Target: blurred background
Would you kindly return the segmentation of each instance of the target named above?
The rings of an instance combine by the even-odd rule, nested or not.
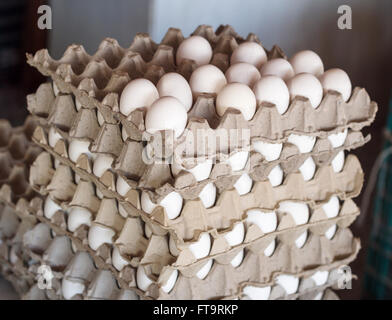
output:
[[[343,1],[293,0],[202,0],[194,1],[172,0],[118,0],[114,1],[96,0],[0,0],[0,103],[0,118],[7,118],[15,125],[22,124],[27,113],[25,109],[25,95],[35,90],[44,79],[32,68],[25,64],[25,52],[33,53],[46,46],[53,57],[59,58],[71,43],[83,44],[88,53],[93,54],[104,37],[115,37],[122,46],[129,46],[136,32],[149,32],[154,41],[159,42],[169,27],[180,28],[186,37],[201,24],[207,24],[216,28],[221,24],[230,24],[244,38],[250,31],[257,35],[267,50],[275,44],[279,45],[289,57],[298,50],[307,49],[315,50],[324,61],[325,68],[339,67],[348,72],[354,86],[365,87],[372,99],[378,103],[379,109],[376,121],[366,132],[372,135],[372,142],[355,152],[360,157],[368,182],[372,166],[385,143],[383,132],[388,117],[388,105],[392,90],[392,18],[392,0],[347,0]],[[353,283],[353,289],[339,292],[341,297],[350,299],[375,298],[392,297],[392,236],[385,241],[386,249],[376,248],[383,258],[389,255],[391,270],[388,262],[384,262],[385,274],[380,275],[372,265],[372,260],[366,265],[369,237],[374,218],[373,200],[360,221],[354,224],[354,233],[361,237],[363,249],[352,267],[360,279]],[[50,5],[52,12],[52,30],[41,30],[37,27],[38,7],[45,4]],[[338,7],[344,4],[352,8],[352,30],[341,30],[337,27]],[[0,280],[0,298],[15,298],[7,283]],[[392,212],[386,218],[392,227]],[[382,288],[378,287],[376,281],[383,281]],[[357,197],[356,203],[361,204],[361,197]],[[381,208],[390,208],[384,204]]]

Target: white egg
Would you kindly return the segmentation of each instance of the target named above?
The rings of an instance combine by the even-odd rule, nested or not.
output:
[[[93,174],[98,177],[102,177],[102,176],[107,170],[111,169],[111,166],[113,162],[113,157],[108,155],[102,154],[98,154],[93,163]]]
[[[213,263],[213,259],[209,259],[207,263],[203,265],[203,267],[199,269],[199,270],[196,274],[197,277],[202,280],[205,279],[212,267]]]
[[[343,145],[344,145],[348,132],[348,131],[346,128],[344,131],[333,134],[331,134],[328,136],[328,140],[329,140],[333,148],[337,148]]]
[[[98,189],[96,189],[96,194],[99,199],[103,199],[104,196],[102,192]]]
[[[211,64],[207,64],[199,67],[193,71],[189,81],[190,86],[194,96],[195,97],[203,93],[218,94],[227,83],[226,77],[222,71],[217,67]]]
[[[118,176],[116,182],[116,189],[117,193],[124,197],[128,192],[131,188],[127,182],[120,176]]]
[[[65,278],[62,279],[61,286],[62,284],[61,290],[62,296],[63,296],[65,300],[69,300],[75,296],[76,295],[83,294],[83,293],[85,289],[85,284],[79,280],[72,280]]]
[[[296,145],[300,152],[301,153],[308,153],[312,151],[316,141],[316,137],[304,135],[290,134],[287,141],[292,144]]]
[[[129,262],[122,257],[118,248],[116,246],[113,248],[112,257],[112,263],[116,270],[121,271],[125,266],[129,265]]]
[[[324,94],[326,94],[328,90],[332,90],[341,93],[343,100],[346,101],[350,98],[352,89],[352,85],[349,77],[346,72],[342,70],[337,68],[326,70],[319,78],[324,90]]]
[[[143,291],[146,291],[148,288],[153,282],[147,275],[142,265],[139,265],[138,269],[137,267],[136,278],[136,283],[138,288]]]
[[[340,152],[339,151],[333,160],[332,160],[331,164],[333,168],[334,172],[339,173],[337,172],[341,172],[344,166],[345,158],[344,152],[342,149]]]
[[[261,78],[260,74],[257,68],[251,64],[245,63],[237,63],[233,65],[232,65],[226,70],[225,75],[228,83],[242,83],[250,87],[253,87],[256,82]]]
[[[118,206],[118,211],[121,216],[125,218],[129,217],[128,216],[128,212],[127,211],[122,204],[119,203]]]
[[[239,179],[238,179],[234,185],[234,187],[237,191],[239,195],[244,195],[250,192],[253,184],[253,182],[249,175],[247,173],[243,173]]]
[[[72,232],[75,232],[77,228],[81,226],[82,225],[91,226],[92,218],[92,213],[87,209],[82,207],[76,206],[74,206],[70,209],[67,221],[68,230]]]
[[[295,244],[297,248],[302,248],[306,242],[308,236],[308,232],[307,230],[305,231],[295,240]]]
[[[248,297],[252,300],[268,300],[271,292],[271,288],[270,286],[264,287],[258,287],[247,285],[249,286],[245,286],[243,290],[243,294]]]
[[[276,278],[276,282],[285,290],[288,295],[296,293],[298,289],[299,284],[299,280],[297,277],[290,275],[282,274],[277,277]]]
[[[90,157],[91,157],[91,153],[89,149],[90,142],[85,140],[73,139],[70,143],[68,151],[69,157],[71,161],[76,162],[80,155],[85,154]]]
[[[264,253],[265,256],[269,257],[274,253],[276,245],[276,240],[273,240],[265,249],[263,253]]]
[[[279,207],[278,209],[279,211],[289,213],[293,218],[296,225],[301,225],[307,223],[309,219],[309,208],[307,204],[302,202],[288,201],[283,201],[279,203]]]
[[[210,43],[204,38],[200,36],[191,36],[181,42],[177,50],[176,57],[176,61],[177,65],[180,65],[184,59],[193,60],[196,64],[198,66],[204,65],[209,63],[212,57],[212,49]]]
[[[141,195],[141,207],[143,211],[149,214],[154,210],[157,205],[158,204],[153,203],[150,198],[147,192],[143,191]]]
[[[255,42],[242,42],[233,52],[230,61],[231,65],[243,62],[248,63],[253,65],[259,69],[263,64],[267,62],[267,56],[265,51],[262,46]]]
[[[160,79],[157,84],[157,88],[160,97],[169,96],[175,97],[181,102],[187,111],[191,110],[192,104],[192,94],[191,89],[186,79],[178,73],[172,72],[171,73],[167,73],[163,75]]]
[[[330,240],[332,239],[335,234],[337,229],[337,225],[336,224],[332,225],[330,228],[329,227],[325,233],[326,238]]]
[[[202,190],[199,195],[200,200],[201,200],[205,208],[209,208],[211,207],[215,204],[216,196],[216,186],[213,184],[215,183],[208,183]]]
[[[256,100],[255,96],[253,92],[247,85],[240,83],[229,83],[218,93],[216,101],[216,109],[219,116],[223,116],[228,108],[233,108],[239,110],[243,115],[245,120],[251,120],[256,110]]]
[[[153,134],[158,131],[163,130],[174,130],[175,137],[178,138],[183,132],[187,123],[187,113],[185,108],[179,100],[173,97],[162,97],[157,100],[151,105],[146,114],[145,121],[146,130],[150,133]]]
[[[270,182],[272,187],[275,187],[281,185],[283,181],[283,177],[284,177],[283,171],[280,166],[281,165],[277,165],[271,170],[268,176],[268,178]]]
[[[254,141],[253,143],[253,147],[256,152],[258,152],[263,155],[266,160],[270,162],[279,159],[282,150],[283,144],[281,143],[269,143],[261,141]]]
[[[160,201],[160,205],[164,208],[167,215],[168,219],[172,220],[179,216],[181,212],[183,203],[183,199],[179,193],[172,191],[174,192],[171,192],[167,195]]]
[[[244,249],[242,249],[230,262],[231,266],[235,268],[239,266],[242,262],[244,258]]]
[[[56,83],[54,82],[52,83],[53,87],[53,91],[55,96],[58,96],[60,92],[60,91]]]
[[[332,196],[327,203],[325,203],[322,207],[324,211],[328,218],[332,218],[336,217],[339,213],[340,209],[340,205],[339,198],[336,196]]]
[[[59,211],[63,211],[61,207],[55,202],[52,200],[50,196],[47,196],[47,197],[44,204],[44,215],[47,219],[51,219],[56,212]]]
[[[53,148],[54,148],[57,142],[62,139],[62,136],[56,131],[54,127],[50,127],[48,137],[49,146]]]
[[[157,89],[154,84],[150,81],[146,79],[139,78],[131,81],[126,85],[121,94],[120,101],[120,112],[126,116],[127,116],[134,110],[138,108],[147,107],[147,108],[151,106],[153,102],[159,98],[159,94]]]
[[[248,225],[252,225],[253,224],[258,226],[263,233],[269,233],[275,231],[277,227],[277,216],[275,212],[262,212],[261,210],[257,209],[251,209],[246,212],[247,216],[246,221]]]
[[[280,114],[284,114],[288,108],[290,100],[290,94],[287,86],[285,82],[280,78],[276,76],[272,75],[266,75],[261,77],[261,79],[256,82],[253,88],[258,105],[262,102],[267,102],[275,105],[276,109]]]
[[[115,234],[115,231],[108,227],[99,225],[94,225],[89,229],[88,238],[88,243],[90,247],[94,250],[97,250],[102,244],[106,243],[110,244],[113,242],[113,238]]]
[[[100,126],[102,126],[105,122],[105,120],[102,114],[98,109],[97,111],[97,119]]]
[[[312,179],[314,176],[316,169],[316,165],[312,157],[308,157],[304,162],[299,168],[299,170],[301,173],[303,177],[304,181],[308,181]]]
[[[211,239],[209,234],[205,232],[200,234],[199,240],[189,245],[190,250],[193,254],[196,259],[200,259],[205,257],[209,254],[211,247]]]
[[[227,163],[231,166],[232,171],[239,171],[244,169],[247,163],[249,155],[249,152],[247,151],[240,151],[235,153],[227,159]]]
[[[196,180],[197,181],[202,181],[208,178],[212,169],[213,164],[211,160],[208,159],[198,164],[194,167],[190,169],[186,169],[176,162],[171,163],[171,170],[174,176],[177,176],[181,170],[184,170],[189,172],[192,173]]]
[[[307,98],[313,108],[317,108],[322,100],[323,94],[323,89],[321,84],[319,80],[313,75],[309,73],[300,73],[295,76],[288,81],[287,84],[290,93],[290,97],[292,101],[296,96],[299,96]]]
[[[324,293],[325,292],[321,292],[317,293],[315,297],[314,296],[313,300],[322,300]]]
[[[168,279],[165,285],[164,284],[161,288],[164,292],[169,293],[173,288],[177,280],[178,276],[178,270],[173,270]]]
[[[329,273],[328,271],[317,271],[310,277],[315,281],[316,285],[316,286],[320,286],[325,285],[328,279]]]
[[[290,62],[294,70],[295,74],[304,73],[308,73],[312,74],[316,76],[320,76],[324,71],[324,66],[322,61],[320,57],[314,52],[310,50],[304,50],[296,53],[290,60]]]
[[[224,236],[226,240],[230,246],[235,246],[243,242],[245,234],[245,229],[243,223],[238,223],[233,227],[232,231],[229,232],[224,235]]]
[[[284,80],[285,81],[287,81],[295,75],[293,68],[290,63],[290,62],[285,59],[281,58],[277,58],[270,60],[264,64],[260,70],[260,72],[261,76],[270,75],[276,76]]]

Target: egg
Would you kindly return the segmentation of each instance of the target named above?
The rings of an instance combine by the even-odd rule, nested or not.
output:
[[[91,157],[91,153],[89,149],[90,143],[90,141],[85,140],[73,139],[70,143],[68,148],[68,152],[69,158],[72,161],[76,163],[81,154],[85,154],[89,157]]]
[[[77,206],[75,206],[70,209],[68,216],[67,222],[68,230],[72,232],[75,232],[77,228],[81,226],[82,225],[91,226],[92,219],[92,215],[91,211],[85,208]]]
[[[50,147],[54,148],[56,144],[59,140],[63,139],[61,135],[58,133],[54,127],[50,127],[48,137],[48,142]]]
[[[344,166],[345,158],[344,152],[342,149],[341,152],[340,150],[332,161],[331,164],[333,168],[334,172],[338,173],[342,171]]]
[[[69,300],[74,297],[74,296],[83,294],[83,293],[85,289],[85,284],[79,280],[75,279],[73,279],[63,278],[61,282],[61,291],[62,295],[65,300]]]
[[[278,219],[277,221],[277,216],[275,212],[264,212],[258,209],[252,209],[247,211],[247,216],[246,221],[247,225],[251,225],[253,224],[258,226],[260,230],[264,233],[269,233],[275,231],[277,227]]]
[[[128,192],[131,188],[127,182],[120,176],[118,176],[116,182],[116,192],[122,196],[125,197]]]
[[[317,287],[318,286],[322,286],[322,285],[326,284],[327,280],[328,280],[329,272],[327,271],[316,271],[311,277],[311,279],[313,279]]]
[[[238,252],[238,253],[230,262],[231,266],[235,268],[239,266],[242,262],[244,258],[244,251],[242,248],[242,250]]]
[[[209,208],[211,207],[215,204],[216,196],[216,188],[214,184],[215,183],[208,183],[202,190],[199,194],[199,197],[203,204],[205,208]]]
[[[264,255],[268,257],[272,256],[273,252],[274,253],[276,246],[276,240],[274,239],[264,250]]]
[[[282,274],[276,277],[276,283],[280,285],[286,292],[288,295],[296,293],[298,289],[299,284],[299,280],[297,277],[290,275]]]
[[[330,228],[329,227],[325,233],[326,238],[330,240],[332,239],[335,234],[337,229],[337,225],[336,224],[332,225]]]
[[[147,107],[147,108],[151,106],[153,102],[159,98],[159,94],[157,89],[153,83],[147,79],[139,78],[131,81],[126,85],[121,94],[120,101],[120,112],[126,116],[127,116],[134,110],[138,108]]]
[[[178,270],[173,270],[165,284],[160,288],[166,293],[169,293],[173,288],[177,280],[178,276]]]
[[[112,255],[112,263],[116,270],[121,271],[125,266],[129,265],[129,262],[122,257],[118,248],[116,246],[113,248]]]
[[[98,189],[96,189],[96,194],[99,199],[103,199],[104,196],[102,192]]]
[[[93,163],[93,174],[98,177],[100,178],[106,171],[111,169],[111,166],[113,162],[113,157],[108,155],[102,154],[98,154]]]
[[[271,288],[270,286],[264,287],[257,287],[248,285],[246,286],[245,286],[243,290],[243,294],[247,297],[252,300],[268,300],[271,292]]]
[[[268,176],[268,178],[270,182],[272,187],[275,187],[281,185],[283,181],[283,171],[280,166],[281,165],[276,165],[270,172]]]
[[[279,205],[278,210],[281,212],[285,212],[290,214],[294,220],[295,224],[298,225],[302,225],[308,222],[309,218],[309,208],[307,204],[302,202],[298,202],[287,200],[289,201],[283,201],[279,203]]]
[[[268,62],[264,64],[260,70],[260,72],[261,76],[270,75],[276,76],[284,80],[285,81],[287,81],[295,75],[293,68],[290,63],[290,62],[285,59],[281,58],[278,58],[270,60]]]
[[[176,55],[176,61],[177,65],[180,65],[184,59],[193,60],[196,64],[198,66],[204,65],[209,63],[212,57],[212,49],[210,43],[204,38],[200,36],[191,36],[181,42],[177,50]]]
[[[251,190],[253,183],[252,179],[250,177],[247,173],[243,173],[234,185],[234,187],[237,191],[239,195],[243,195],[249,193]]]
[[[339,198],[336,196],[332,196],[327,203],[325,203],[322,207],[324,211],[328,218],[332,218],[336,217],[339,213],[340,209],[340,205]]]
[[[227,83],[226,77],[222,71],[217,67],[211,64],[207,64],[197,68],[193,71],[189,80],[189,84],[193,94],[195,98],[196,97],[203,93],[214,94],[218,94]]]
[[[320,76],[324,71],[324,66],[322,61],[320,57],[314,51],[308,50],[304,50],[296,53],[290,60],[290,62],[294,70],[295,74],[304,73],[308,73],[312,74],[316,76]]]
[[[149,133],[153,134],[158,131],[163,130],[173,130],[176,138],[178,138],[183,132],[187,123],[187,113],[185,108],[179,100],[173,97],[162,97],[155,101],[148,110],[146,114],[145,121],[145,125],[146,129]]]
[[[189,245],[189,248],[192,253],[196,259],[200,259],[205,257],[209,254],[211,247],[211,239],[209,234],[205,232],[204,232],[200,234],[199,238],[200,239],[195,242]]]
[[[213,259],[209,259],[207,263],[203,265],[203,267],[199,269],[199,270],[196,274],[197,277],[202,280],[205,279],[212,267],[213,263]]]
[[[190,169],[186,169],[182,166],[176,162],[171,163],[171,170],[173,175],[176,176],[180,173],[181,169],[190,172],[195,178],[197,182],[202,181],[208,178],[212,169],[213,164],[212,160],[206,159],[206,160],[197,164],[197,165]]]
[[[183,105],[188,112],[192,106],[192,92],[190,87],[186,79],[178,73],[172,72],[171,73],[167,73],[163,75],[160,79],[157,84],[157,89],[160,97],[171,96],[177,98]]]
[[[247,151],[239,151],[230,156],[227,160],[227,162],[230,166],[233,172],[234,171],[239,171],[244,169],[247,163],[249,155],[249,152]]]
[[[284,81],[280,78],[276,76],[272,75],[266,75],[256,82],[253,88],[257,103],[266,102],[274,104],[277,110],[280,114],[284,114],[288,108],[290,100],[290,94],[287,86]]]
[[[172,191],[174,192],[171,192],[167,195],[160,201],[160,205],[164,208],[168,218],[169,220],[177,218],[180,214],[182,209],[183,201],[183,199],[179,193]]]
[[[324,294],[323,290],[322,292],[318,292],[314,297],[313,300],[322,300]]]
[[[141,207],[143,211],[149,214],[154,210],[157,205],[151,201],[151,200],[147,192],[143,191],[141,195]]]
[[[330,90],[336,91],[341,94],[344,101],[348,101],[351,95],[352,85],[349,77],[346,72],[341,69],[335,68],[325,71],[319,78],[325,94]]]
[[[47,196],[47,197],[44,204],[44,215],[47,219],[51,219],[56,212],[59,211],[63,211],[61,207],[55,202],[52,200],[50,196]]]
[[[153,282],[147,275],[142,265],[139,265],[136,272],[136,283],[138,288],[143,291],[146,291],[148,288]]]
[[[300,153],[308,153],[312,151],[316,141],[316,137],[304,135],[290,134],[287,141],[292,144],[296,145],[299,150]]]
[[[225,238],[229,246],[235,246],[243,242],[245,234],[245,229],[243,223],[239,223],[235,225],[232,230],[224,235]]]
[[[304,97],[308,99],[312,107],[316,109],[321,102],[323,95],[323,89],[321,84],[319,80],[313,75],[309,73],[300,73],[295,76],[288,81],[287,84],[290,93],[290,97],[292,100],[297,96]]]
[[[304,181],[308,181],[312,179],[314,176],[316,169],[316,165],[312,157],[308,157],[304,162],[299,168],[299,170],[301,173],[303,177]]]
[[[118,211],[120,215],[124,218],[127,218],[128,217],[128,213],[124,206],[123,205],[119,203],[118,206]]]
[[[246,63],[238,63],[231,66],[226,70],[225,75],[228,83],[241,83],[245,84],[250,87],[254,87],[253,86],[261,77],[259,72],[257,68],[254,66],[250,64]]]
[[[96,250],[103,244],[105,243],[112,244],[113,242],[113,238],[115,235],[115,231],[108,227],[100,225],[95,224],[89,229],[88,238],[88,243],[91,249]]]
[[[328,139],[330,142],[333,148],[337,148],[344,145],[345,141],[347,137],[348,131],[346,128],[344,131],[333,134],[328,135]]]
[[[243,62],[254,65],[258,70],[267,60],[267,55],[265,51],[262,46],[255,42],[242,42],[233,52],[230,61],[231,65]]]
[[[297,248],[302,248],[306,242],[308,236],[308,232],[307,230],[305,231],[295,240],[295,244]]]
[[[281,143],[269,143],[261,141],[254,141],[253,143],[253,147],[256,152],[258,152],[263,155],[266,160],[270,162],[279,159],[282,150],[283,144]]]

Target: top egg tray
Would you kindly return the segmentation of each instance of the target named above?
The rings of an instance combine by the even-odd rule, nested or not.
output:
[[[127,118],[119,112],[119,97],[126,84],[133,79],[143,77],[156,83],[165,72],[180,72],[187,80],[196,66],[193,61],[186,60],[179,66],[175,65],[174,58],[177,47],[184,38],[179,29],[169,29],[160,44],[155,44],[147,34],[137,34],[129,48],[122,48],[115,39],[105,39],[93,56],[88,55],[82,45],[70,45],[60,60],[52,59],[45,48],[32,55],[27,54],[27,62],[43,74],[52,78],[60,92],[73,94],[81,105],[86,108],[97,108],[107,124],[122,123],[129,137],[134,140],[141,141],[143,136],[147,139],[153,139],[153,135],[146,134],[143,117],[144,110],[135,110]],[[187,129],[204,128],[212,128],[213,134],[218,128],[242,129],[250,129],[250,136],[260,138],[266,141],[283,142],[290,133],[304,133],[325,138],[327,134],[337,133],[349,128],[358,131],[372,122],[377,111],[377,104],[370,99],[365,89],[355,88],[349,101],[345,103],[339,93],[328,92],[317,109],[313,108],[307,99],[299,97],[294,99],[285,114],[280,115],[273,105],[262,103],[251,121],[246,121],[239,112],[229,109],[221,119],[215,112],[214,96],[203,95],[195,101],[188,115]],[[204,37],[210,42],[214,53],[211,63],[225,71],[229,65],[229,58],[234,49],[245,40],[238,36],[230,26],[219,27],[216,32],[209,26],[201,25],[192,34]],[[286,57],[278,47],[274,46],[272,50],[267,52],[268,58]],[[179,144],[183,142],[187,135],[186,130],[174,143]],[[254,34],[250,34],[246,40],[260,42]],[[221,150],[213,150],[215,154],[226,151],[223,145]],[[230,150],[237,149],[241,146],[229,145]]]

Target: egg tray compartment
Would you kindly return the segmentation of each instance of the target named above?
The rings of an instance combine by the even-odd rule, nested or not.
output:
[[[156,83],[165,72],[178,71],[188,78],[196,65],[187,61],[176,70],[174,62],[174,50],[184,38],[179,29],[169,29],[160,46],[154,44],[149,36],[137,34],[129,49],[131,56],[124,54],[127,50],[120,47],[115,39],[105,39],[92,57],[87,54],[82,46],[73,45],[68,48],[60,60],[52,60],[46,48],[39,51],[33,56],[27,53],[27,62],[46,76],[51,76],[60,92],[73,93],[83,106],[98,109],[107,123],[115,123],[122,121],[133,140],[140,140],[145,132],[142,111],[136,110],[127,117],[119,113],[119,97],[124,87],[131,79],[145,77]],[[314,109],[307,99],[301,98],[294,99],[287,112],[281,116],[271,104],[259,106],[258,110],[251,121],[245,121],[238,112],[227,111],[225,116],[220,120],[216,115],[212,96],[201,96],[189,114],[197,118],[188,122],[189,128],[204,121],[204,125],[215,128],[228,126],[233,129],[244,126],[251,129],[251,136],[262,137],[268,140],[281,140],[292,132],[311,133],[315,135],[325,136],[326,132],[340,132],[347,128],[351,128],[357,131],[373,122],[378,104],[372,102],[364,89],[355,88],[352,97],[346,104],[338,93],[330,92],[325,95],[318,109]],[[210,26],[201,26],[192,34],[202,36],[209,40],[215,52],[212,62],[225,71],[228,66],[229,56],[243,39],[239,38],[229,26],[218,28],[216,34]],[[275,47],[267,54],[269,58],[286,57],[279,47]],[[255,35],[250,34],[246,40],[260,42]],[[151,59],[147,65],[140,56]],[[140,55],[133,53],[139,49]],[[235,121],[225,120],[233,117]],[[142,48],[148,48],[145,52]]]
[[[68,158],[68,147],[72,139],[90,142],[89,153],[96,155],[104,155],[113,159],[114,164],[101,175],[100,179],[108,188],[116,189],[116,180],[120,177],[129,188],[138,188],[151,191],[150,195],[155,202],[158,197],[163,197],[172,191],[180,192],[184,199],[196,199],[207,183],[215,182],[219,192],[223,190],[232,188],[243,172],[248,172],[254,181],[263,181],[268,179],[268,175],[273,168],[279,164],[286,174],[297,172],[299,168],[308,157],[312,156],[317,166],[323,166],[329,164],[339,151],[358,148],[370,140],[370,136],[364,137],[360,131],[349,130],[344,145],[334,149],[327,138],[318,138],[312,152],[301,154],[296,146],[287,142],[284,145],[280,158],[268,163],[260,153],[252,151],[244,170],[233,172],[228,164],[218,161],[213,168],[208,179],[197,183],[192,174],[183,170],[177,177],[173,179],[169,163],[160,163],[146,164],[142,154],[146,148],[140,143],[130,140],[123,142],[120,131],[120,126],[106,123],[100,126],[95,111],[83,108],[77,112],[71,96],[58,96],[55,100],[45,99],[36,99],[48,102],[49,114],[42,115],[32,112],[40,124],[34,134],[34,141],[45,145],[61,156]],[[91,173],[93,164],[88,158],[87,153],[83,153],[76,162],[76,165]],[[52,93],[51,84],[45,83],[34,97],[45,96]],[[52,148],[48,143],[50,129],[61,138]],[[195,165],[196,158],[185,160],[185,165],[189,168]],[[220,160],[227,161],[226,155]],[[35,104],[29,102],[29,106]]]

